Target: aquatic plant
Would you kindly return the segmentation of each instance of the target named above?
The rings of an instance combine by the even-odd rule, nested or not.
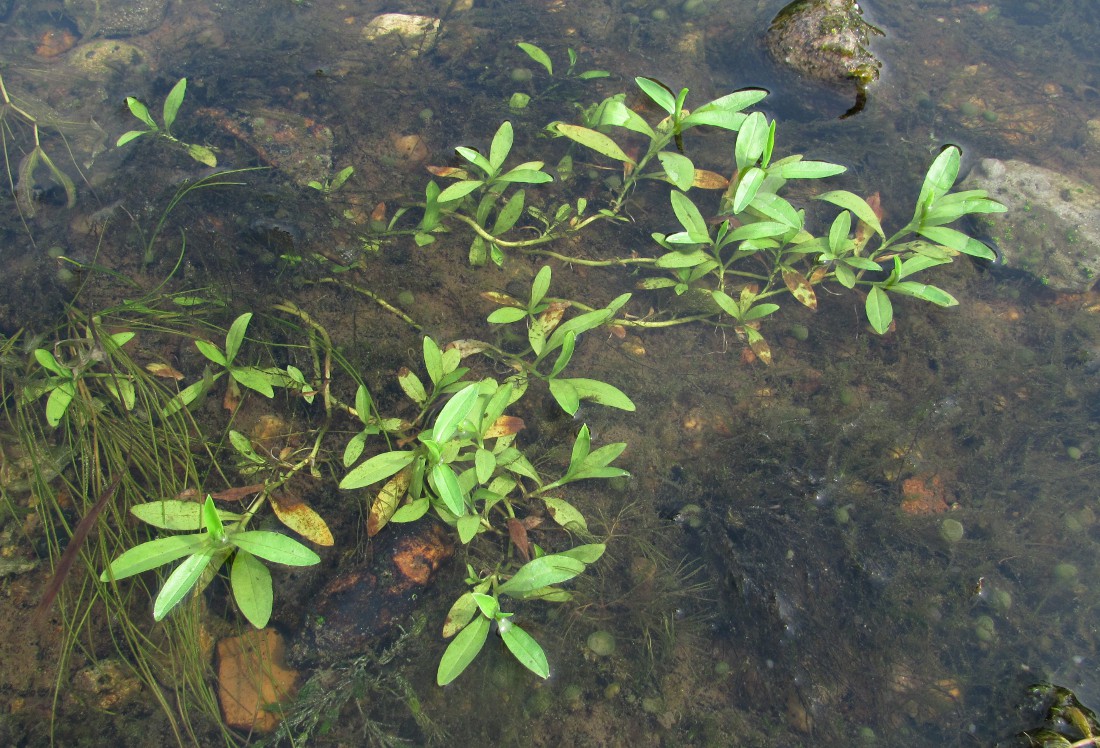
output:
[[[128,131],[119,137],[115,147],[120,147],[144,135],[155,135],[183,148],[193,160],[210,167],[217,167],[217,159],[213,149],[207,146],[187,143],[180,140],[172,134],[171,129],[175,122],[186,93],[187,79],[182,77],[173,87],[165,99],[162,109],[163,128],[157,123],[150,113],[146,105],[134,97],[126,97],[126,104],[132,115],[146,125],[145,129]]]
[[[764,99],[765,91],[751,89],[732,93],[688,110],[688,88],[675,93],[655,79],[640,77],[634,80],[641,93],[668,116],[652,124],[626,104],[626,94],[617,94],[581,110],[581,125],[552,121],[545,131],[576,143],[618,172],[601,208],[595,209],[586,197],[544,207],[529,202],[525,188],[507,193],[512,184],[544,185],[554,181],[543,160],[524,162],[506,172],[502,167],[513,147],[513,127],[505,121],[493,136],[488,159],[469,146],[456,149],[472,168],[432,167],[435,177],[457,180],[442,189],[434,180],[427,185],[422,216],[413,233],[418,245],[427,246],[454,221],[474,231],[469,254],[471,264],[503,263],[508,252],[521,252],[593,267],[632,267],[642,275],[638,288],[690,298],[693,311],[616,317],[616,325],[654,328],[700,321],[733,327],[763,362],[770,363],[771,353],[759,322],[778,310],[777,297],[788,294],[807,308],[817,309],[817,286],[862,292],[868,321],[875,333],[886,334],[895,318],[891,296],[907,296],[946,307],[958,302],[942,288],[914,279],[919,272],[950,263],[961,254],[993,260],[991,249],[950,224],[972,214],[1004,212],[1005,207],[980,190],[952,192],[962,160],[957,146],[945,146],[926,172],[912,220],[890,236],[884,234],[877,195],[866,199],[846,190],[831,190],[816,197],[842,209],[822,235],[808,227],[805,212],[780,195],[791,180],[816,180],[843,174],[845,167],[796,155],[776,157],[776,123],[758,112],[741,111]],[[665,182],[680,230],[651,235],[664,254],[596,259],[558,254],[544,246],[578,234],[601,221],[623,221],[628,200],[642,182]],[[698,168],[684,152],[683,133],[701,125],[736,133],[731,177]],[[567,153],[556,166],[559,179],[571,178],[574,158]],[[705,190],[722,191],[716,205],[710,200],[688,196]],[[386,230],[393,232],[407,209],[398,212]]]

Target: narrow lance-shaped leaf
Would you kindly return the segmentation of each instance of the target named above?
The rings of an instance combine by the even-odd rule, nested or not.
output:
[[[587,147],[613,159],[628,163],[635,164],[634,160],[628,156],[611,138],[599,132],[584,127],[563,123],[559,123],[555,126],[559,133]]]
[[[163,119],[165,130],[170,131],[175,121],[179,109],[184,99],[187,83],[186,77],[179,80],[171,90],[165,100],[163,107]]]

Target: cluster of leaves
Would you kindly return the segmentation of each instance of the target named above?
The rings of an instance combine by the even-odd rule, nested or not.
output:
[[[562,309],[551,324],[542,301],[551,280],[548,267],[538,274],[522,315],[506,314],[497,322],[514,322],[527,315],[538,321],[539,330],[530,334],[536,361],[502,382],[489,377],[473,383],[464,379],[469,370],[460,366],[463,356],[492,348],[486,343],[465,340],[442,349],[429,337],[424,338],[423,355],[430,388],[412,371],[402,368],[397,378],[402,389],[421,411],[412,423],[369,416],[365,408],[359,408],[364,429],[348,442],[343,461],[350,469],[340,483],[342,490],[358,489],[381,483],[368,515],[368,535],[374,535],[390,522],[413,522],[430,512],[455,530],[462,544],[473,543],[479,536],[506,537],[528,561],[514,572],[505,565],[469,570],[471,588],[460,599],[444,627],[444,637],[457,636],[440,663],[438,679],[442,686],[459,675],[482,647],[491,623],[495,622],[507,646],[522,664],[543,678],[549,673],[543,649],[500,608],[500,596],[557,601],[568,599],[568,593],[553,586],[571,578],[600,557],[604,547],[594,544],[549,555],[527,537],[526,519],[532,517],[536,505],[565,530],[588,534],[584,516],[557,492],[566,485],[580,480],[625,477],[627,472],[611,465],[627,446],[621,442],[592,449],[589,429],[583,425],[576,437],[568,466],[556,480],[547,481],[515,442],[524,422],[505,412],[526,393],[530,376],[551,351],[558,351],[551,373],[537,376],[548,381],[551,393],[566,412],[575,413],[581,398],[631,411],[635,405],[616,387],[597,380],[559,377],[572,356],[577,336],[609,320],[615,312],[611,307],[582,314],[559,325]],[[357,464],[368,437],[383,431],[407,446],[377,454]],[[442,405],[430,426],[418,427],[441,401]],[[521,308],[507,305],[495,314]]]
[[[980,190],[953,192],[961,157],[957,147],[947,146],[928,169],[912,219],[892,236],[884,234],[876,195],[866,199],[844,189],[825,192],[817,198],[841,208],[825,235],[817,236],[806,223],[806,213],[781,196],[788,181],[829,178],[844,172],[844,166],[797,156],[775,157],[776,124],[761,113],[742,111],[764,99],[766,91],[751,89],[735,92],[688,110],[688,89],[674,92],[653,78],[635,78],[638,89],[666,115],[653,124],[628,105],[623,92],[582,110],[581,124],[552,122],[546,130],[617,164],[622,173],[605,206],[593,211],[585,199],[564,203],[547,212],[527,203],[525,190],[505,191],[511,183],[542,184],[552,181],[543,161],[528,161],[505,172],[503,164],[513,147],[513,127],[506,121],[493,137],[488,159],[468,146],[456,150],[474,169],[435,168],[436,176],[459,180],[444,188],[430,181],[416,239],[423,246],[454,221],[466,224],[475,234],[470,251],[471,263],[480,264],[488,258],[501,265],[507,250],[527,251],[580,231],[599,220],[621,220],[625,202],[641,180],[666,182],[680,230],[651,235],[664,252],[655,258],[575,259],[589,265],[638,267],[647,272],[638,286],[645,290],[695,295],[705,312],[683,320],[712,319],[721,323],[724,315],[763,361],[770,361],[771,351],[759,329],[761,320],[779,309],[775,296],[789,293],[801,304],[816,310],[818,285],[831,284],[865,293],[866,314],[872,329],[883,335],[893,322],[892,295],[910,296],[944,307],[958,302],[943,289],[917,279],[917,273],[952,262],[960,253],[990,260],[991,249],[949,224],[971,214],[1002,212],[1005,208]],[[735,132],[731,177],[698,168],[683,151],[684,132],[702,126]],[[523,304],[507,303],[496,319],[528,319],[531,332],[540,329],[534,314],[522,315]],[[692,190],[722,190],[718,204],[701,208],[701,199],[688,196]],[[524,51],[552,71],[545,53],[524,47]],[[569,174],[573,156],[568,154],[557,164],[557,174]],[[508,238],[522,231],[532,238]]]
[[[150,113],[146,105],[134,97],[126,97],[126,104],[131,113],[146,126],[145,129],[128,131],[119,137],[115,147],[120,147],[144,135],[156,135],[184,149],[192,159],[209,167],[217,167],[217,159],[213,150],[207,146],[185,143],[174,136],[171,131],[186,93],[187,79],[182,77],[173,87],[163,103],[162,112],[163,126],[159,125]]]

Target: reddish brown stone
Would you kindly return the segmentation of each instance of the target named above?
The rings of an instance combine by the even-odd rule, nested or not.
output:
[[[284,702],[295,694],[298,672],[286,667],[284,659],[285,647],[281,636],[271,628],[250,631],[240,636],[221,640],[217,645],[218,661],[218,689],[223,718],[229,727],[256,732],[269,732],[278,725],[282,715],[277,711],[269,711],[268,707]]]

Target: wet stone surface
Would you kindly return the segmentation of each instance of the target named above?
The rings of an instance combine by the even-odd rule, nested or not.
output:
[[[424,605],[423,594],[431,585],[437,572],[453,555],[454,545],[444,527],[423,522],[406,528],[388,528],[373,541],[370,559],[341,572],[324,586],[309,606],[305,626],[290,652],[289,661],[295,665],[325,664],[362,653],[388,640],[410,613]]]

